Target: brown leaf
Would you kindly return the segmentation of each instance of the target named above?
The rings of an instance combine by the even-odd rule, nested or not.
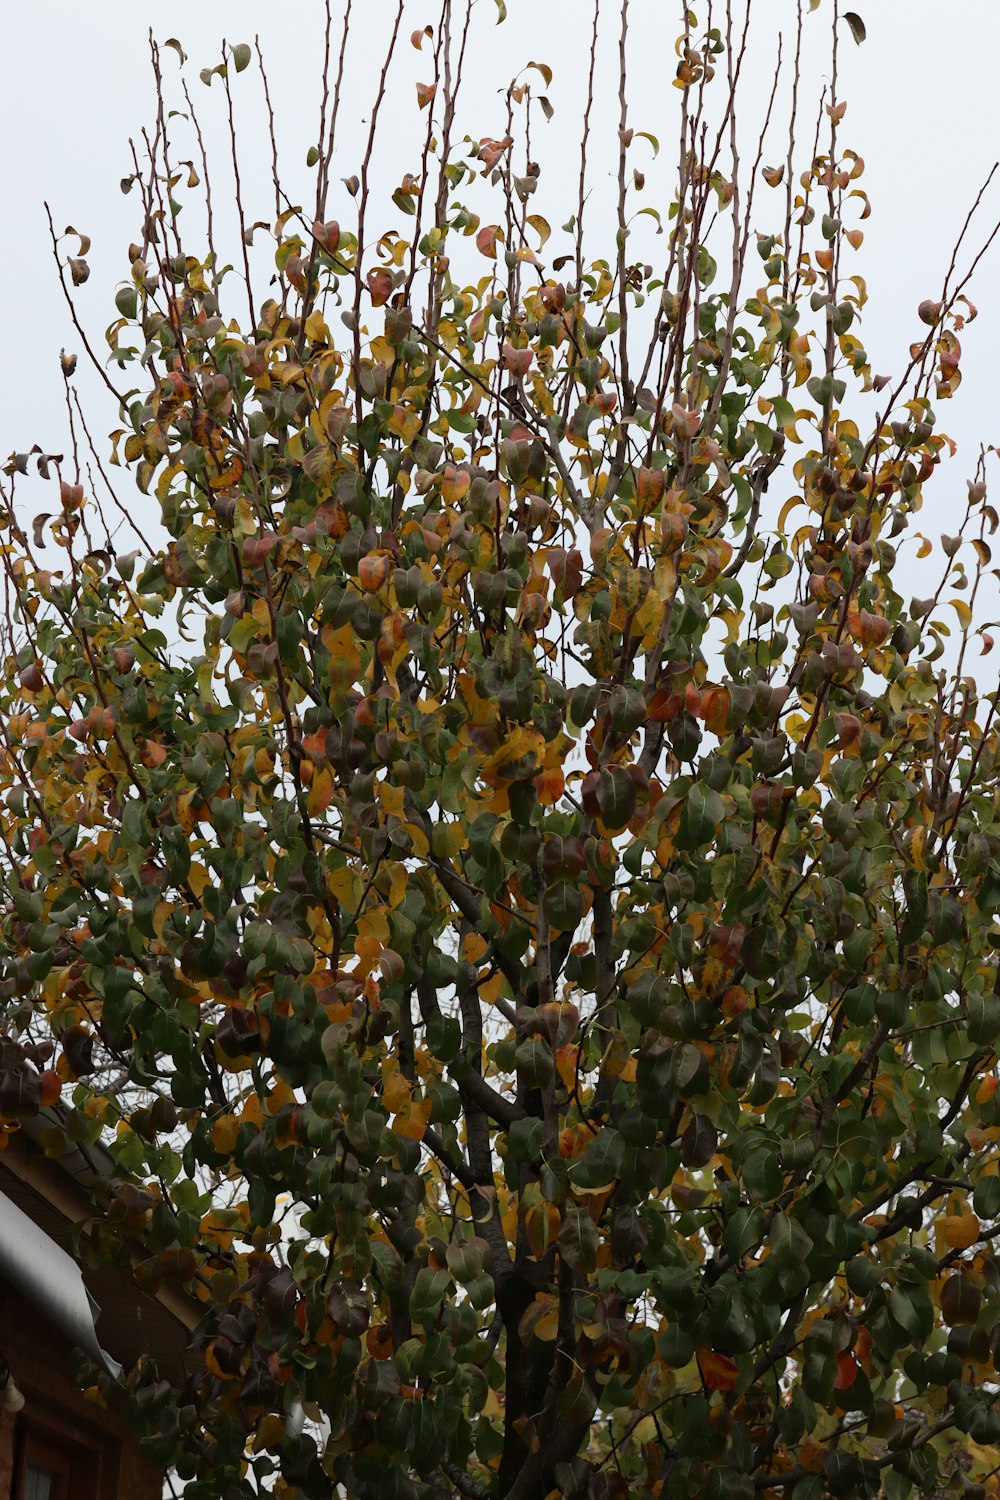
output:
[[[855,41],[859,46],[865,40],[867,34],[865,24],[859,15],[855,12],[850,11],[844,13],[844,19],[850,28]]]

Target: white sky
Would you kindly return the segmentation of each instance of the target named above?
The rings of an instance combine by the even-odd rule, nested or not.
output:
[[[90,280],[78,295],[81,314],[99,349],[138,223],[138,198],[121,196],[118,180],[130,170],[128,139],[152,121],[152,94],[146,35],[153,7],[103,0],[98,9],[63,0],[38,0],[4,11],[5,77],[0,103],[0,189],[8,213],[0,253],[8,355],[0,421],[0,450],[64,446],[65,426],[58,363],[59,346],[78,349],[56,282],[41,203],[48,197],[58,227],[73,223],[93,237]],[[937,296],[958,227],[1000,149],[996,61],[1000,48],[1000,7],[988,0],[855,0],[869,37],[859,49],[844,31],[840,95],[849,101],[841,139],[866,157],[865,185],[875,206],[855,268],[867,278],[871,300],[860,331],[876,369],[892,375],[904,367],[908,345],[922,331],[914,312],[921,298]],[[531,58],[552,64],[555,118],[548,126],[537,116],[537,155],[544,171],[534,203],[556,229],[548,251],[557,254],[558,226],[575,205],[582,100],[589,38],[590,0],[508,0],[509,22],[497,29],[493,0],[478,0],[460,107],[459,135],[503,134],[500,88]],[[168,26],[187,48],[193,95],[217,154],[224,143],[221,89],[201,86],[197,70],[218,60],[220,42],[262,39],[279,125],[284,184],[294,200],[309,203],[312,180],[303,159],[316,134],[322,15],[320,0],[292,7],[254,0],[213,5],[174,0]],[[938,423],[960,440],[959,459],[931,485],[922,528],[935,535],[958,519],[979,442],[1000,442],[1000,421],[990,357],[1000,334],[999,247],[987,258],[971,290],[982,314],[965,339],[964,383],[958,399],[941,407]],[[643,142],[634,148],[634,164],[648,169],[647,203],[670,160],[677,91],[671,88],[679,10],[675,0],[632,0],[629,95],[632,127],[660,134],[664,151],[655,167]],[[419,143],[413,86],[430,75],[428,58],[409,47],[409,32],[436,18],[431,0],[407,0],[401,44],[393,66],[374,182],[389,194],[404,171],[418,167]],[[357,0],[335,178],[356,171],[395,0]],[[605,216],[615,168],[617,70],[615,0],[606,0],[599,87],[591,144],[590,254],[613,255],[613,226]],[[755,33],[740,116],[744,157],[753,155],[762,101],[773,82],[778,30],[793,25],[795,0],[754,0]],[[258,85],[252,69],[235,80],[248,218],[272,218],[273,200]],[[826,78],[831,0],[825,0],[805,28],[803,163],[819,90]],[[81,386],[99,439],[117,424],[111,401],[81,364]],[[759,189],[755,217],[761,229],[777,228],[781,195]],[[969,245],[984,236],[1000,209],[999,180]],[[409,221],[374,204],[370,225],[405,227]],[[29,510],[49,508],[41,485],[21,494]],[[148,518],[151,507],[126,480],[121,493]],[[349,222],[351,206],[339,186],[330,211]],[[164,72],[176,78],[176,58],[167,50]],[[224,259],[239,256],[237,238],[231,234]],[[780,123],[768,159],[780,159]]]

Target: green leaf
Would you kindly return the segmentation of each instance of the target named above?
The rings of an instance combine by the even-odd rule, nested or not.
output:
[[[489,1254],[489,1246],[485,1241],[476,1238],[452,1243],[448,1247],[446,1256],[448,1269],[458,1282],[465,1283],[482,1272]]]
[[[427,1044],[433,1056],[440,1061],[447,1063],[454,1059],[461,1046],[461,1026],[456,1018],[439,1013],[432,1016],[427,1024],[426,1033]]]
[[[888,1306],[894,1320],[908,1337],[915,1343],[922,1340],[922,1328],[921,1321],[912,1300],[903,1289],[897,1286],[889,1295]]]
[[[620,767],[600,772],[596,789],[596,798],[602,819],[609,830],[616,832],[624,829],[634,814],[636,806],[636,792],[634,783],[626,771]]]
[[[570,1180],[578,1188],[595,1189],[611,1183],[618,1177],[625,1153],[625,1142],[619,1131],[611,1127],[603,1127],[590,1142],[582,1156],[576,1160],[570,1170]]]
[[[719,1133],[713,1122],[705,1114],[693,1113],[681,1136],[680,1145],[682,1163],[689,1168],[697,1170],[709,1163],[716,1152],[719,1142]]]
[[[127,286],[119,289],[115,297],[115,304],[123,317],[130,320],[135,319],[137,312],[137,292],[135,286]]]
[[[836,1375],[836,1364],[832,1355],[818,1351],[813,1351],[806,1356],[803,1366],[802,1379],[803,1388],[809,1397],[821,1405],[828,1406],[832,1400]]]
[[[424,1267],[417,1271],[409,1301],[409,1316],[416,1323],[427,1328],[433,1327],[438,1319],[450,1281],[449,1271]]]
[[[593,1271],[596,1266],[599,1239],[596,1227],[588,1214],[575,1203],[569,1203],[566,1207],[566,1217],[560,1230],[557,1241],[559,1253],[572,1270],[580,1272]]]
[[[584,913],[583,895],[578,882],[560,881],[545,891],[542,903],[545,916],[553,930],[557,932],[574,932],[583,919]]]
[[[542,1152],[544,1140],[544,1122],[536,1117],[529,1116],[523,1119],[513,1121],[507,1132],[508,1152],[514,1162],[530,1164],[538,1159]]]
[[[688,836],[694,847],[699,847],[709,842],[725,815],[724,803],[718,793],[705,783],[696,781],[691,787],[685,803],[685,823]]]
[[[249,1187],[248,1202],[251,1222],[256,1225],[268,1226],[273,1223],[276,1199],[276,1191],[274,1186],[261,1178],[256,1178]]]
[[[980,1219],[992,1220],[1000,1216],[1000,1176],[994,1175],[981,1179],[975,1186],[973,1194],[973,1208]]]
[[[705,1059],[697,1047],[690,1043],[685,1043],[672,1054],[670,1071],[673,1084],[679,1094],[684,1097],[701,1091],[708,1081],[708,1067]]]
[[[728,1254],[736,1262],[741,1262],[745,1256],[756,1250],[764,1237],[764,1215],[759,1207],[744,1206],[737,1209],[732,1215],[724,1231],[724,1243]]]
[[[805,1266],[813,1249],[813,1242],[800,1223],[795,1219],[784,1213],[779,1213],[775,1217],[770,1230],[769,1239],[773,1254],[779,1264],[791,1267]]]
[[[244,71],[250,63],[252,56],[252,51],[249,44],[242,43],[234,45],[233,50],[233,61],[237,73]]]
[[[743,1179],[750,1194],[761,1202],[771,1201],[777,1198],[782,1188],[783,1176],[780,1160],[776,1151],[763,1145],[749,1152],[742,1168]]]

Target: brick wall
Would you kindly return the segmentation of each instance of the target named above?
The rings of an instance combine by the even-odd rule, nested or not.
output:
[[[163,1476],[141,1456],[135,1436],[122,1414],[87,1401],[77,1386],[73,1374],[77,1359],[67,1342],[33,1306],[0,1281],[0,1351],[9,1364],[15,1381],[27,1400],[24,1412],[16,1417],[0,1410],[0,1500],[12,1500],[12,1471],[17,1449],[18,1427],[31,1422],[74,1452],[74,1482],[78,1468],[88,1478],[86,1500],[160,1500]]]

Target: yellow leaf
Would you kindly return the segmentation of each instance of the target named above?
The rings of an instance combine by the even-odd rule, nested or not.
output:
[[[482,777],[489,784],[495,786],[517,780],[523,780],[535,775],[545,755],[545,741],[539,732],[518,726],[500,749],[485,762],[482,768]]]
[[[356,904],[357,888],[357,882],[354,873],[347,866],[331,872],[326,879],[327,890],[341,905],[352,907]]]
[[[330,344],[332,341],[330,333],[321,312],[317,309],[312,312],[306,321],[305,330],[307,338],[313,342]]]
[[[394,408],[387,425],[390,432],[401,439],[404,444],[409,444],[420,429],[421,419],[419,412],[397,404]]]
[[[527,215],[526,222],[535,229],[539,236],[539,250],[543,247],[551,234],[551,228],[547,221],[540,215],[537,214]]]
[[[388,869],[390,883],[389,902],[390,908],[394,910],[401,904],[406,894],[407,880],[407,874],[404,866],[398,863],[392,863]]]
[[[547,1293],[538,1293],[521,1318],[518,1330],[521,1340],[526,1345],[532,1336],[544,1342],[553,1342],[558,1336],[558,1303],[555,1297]]]
[[[388,923],[385,912],[379,906],[368,909],[359,922],[358,929],[360,935],[377,939],[381,947],[387,946],[389,941],[389,932]]]
[[[382,1070],[382,1099],[385,1107],[391,1114],[399,1114],[409,1109],[411,1098],[411,1089],[408,1081],[399,1071],[394,1059],[387,1059]]]
[[[280,1078],[271,1088],[268,1093],[265,1106],[268,1114],[275,1117],[284,1106],[294,1104],[296,1100],[295,1092],[289,1084]]]
[[[211,1145],[226,1158],[235,1148],[235,1140],[240,1129],[240,1123],[234,1115],[220,1115],[211,1129]]]
[[[255,1093],[249,1096],[243,1106],[241,1113],[241,1120],[245,1123],[250,1123],[260,1128],[263,1124],[263,1113],[259,1096]]]
[[[203,1217],[199,1226],[203,1237],[225,1252],[231,1251],[235,1236],[234,1227],[236,1216],[230,1211],[211,1211]]]
[[[668,603],[675,597],[678,581],[677,568],[672,558],[666,557],[658,560],[654,569],[654,585],[656,593],[662,603]]]
[[[363,975],[369,974],[376,965],[382,950],[382,945],[377,938],[366,936],[357,936],[354,946],[355,955],[359,961],[357,972]]]
[[[493,1004],[502,996],[503,984],[503,976],[500,972],[478,985],[478,993],[482,1001],[487,1004]]]
[[[327,667],[331,685],[336,688],[343,688],[354,682],[360,669],[361,659],[355,641],[352,627],[348,624],[336,629],[327,625],[321,632],[322,643],[329,656]]]
[[[909,842],[909,851],[910,857],[915,867],[920,870],[926,870],[926,864],[923,853],[923,849],[927,831],[925,826],[920,826],[914,829]]]
[[[948,1214],[938,1220],[936,1226],[936,1236],[939,1247],[942,1243],[947,1249],[966,1250],[977,1242],[980,1236],[980,1225],[978,1217],[972,1211],[959,1214]]]
[[[430,852],[430,844],[422,828],[412,823],[404,823],[403,828],[409,836],[412,844],[412,852],[416,858],[425,858]]]
[[[448,504],[458,504],[465,496],[471,487],[471,475],[468,469],[459,471],[450,465],[445,471],[441,484],[441,497]]]
[[[379,801],[386,812],[402,820],[404,816],[404,806],[405,788],[400,785],[394,785],[387,781],[382,781],[377,784],[377,793]]]
[[[463,960],[473,964],[478,963],[487,949],[488,945],[487,941],[481,934],[470,932],[462,939],[461,950]]]
[[[739,630],[745,617],[745,611],[728,608],[716,611],[715,618],[719,619],[726,627],[726,636],[723,644],[728,645],[737,639]]]
[[[792,495],[784,504],[779,514],[777,525],[777,530],[782,533],[785,528],[785,524],[788,516],[795,507],[804,502],[800,495]]]
[[[173,479],[182,470],[183,465],[176,463],[171,463],[162,473],[156,487],[157,498],[162,502],[167,499]]]
[[[817,529],[809,523],[800,527],[796,532],[791,542],[791,549],[794,557],[799,557],[802,547],[814,539]]]

